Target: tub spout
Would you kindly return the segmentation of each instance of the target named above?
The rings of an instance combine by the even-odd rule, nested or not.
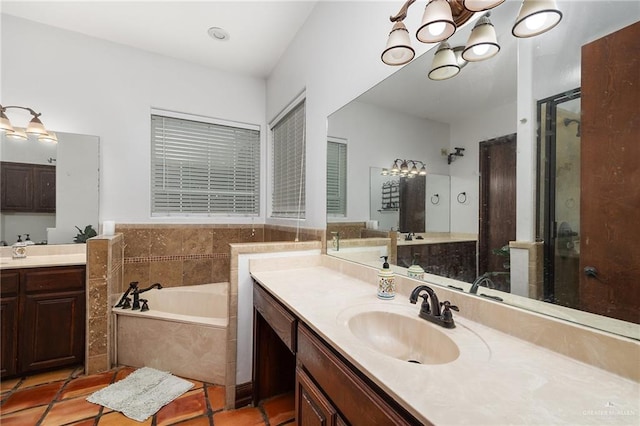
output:
[[[162,289],[162,285],[159,283],[154,283],[154,284],[144,289],[138,289],[136,288],[133,292],[133,303],[132,310],[138,310],[141,308],[140,303],[140,299],[139,295],[154,288],[161,289]]]
[[[128,289],[127,290],[123,295],[119,301],[114,307],[118,308],[120,307],[124,309],[126,309],[130,307],[130,303],[128,307],[126,301],[127,299],[129,294],[132,290],[136,290],[139,283],[137,282],[131,282]]]

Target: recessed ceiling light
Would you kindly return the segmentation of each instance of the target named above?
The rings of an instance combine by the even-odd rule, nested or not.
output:
[[[208,29],[208,32],[209,36],[215,40],[221,41],[225,41],[229,40],[230,36],[228,32],[225,30],[219,27],[212,27]]]

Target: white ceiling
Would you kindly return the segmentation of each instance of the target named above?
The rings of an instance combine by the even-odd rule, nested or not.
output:
[[[1,6],[2,13],[81,33],[87,35],[216,69],[264,78],[268,76],[283,53],[311,12],[317,1],[310,0],[284,1],[267,0],[259,1],[96,1],[92,0],[76,1],[2,1]],[[220,42],[209,37],[207,30],[214,26],[223,28],[231,35],[228,41]]]

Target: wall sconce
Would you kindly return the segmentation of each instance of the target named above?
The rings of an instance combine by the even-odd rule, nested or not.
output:
[[[430,0],[425,8],[421,24],[416,33],[416,38],[422,43],[436,43],[444,41],[454,34],[457,28],[467,22],[477,12],[485,11],[501,5],[505,0]],[[511,33],[516,37],[531,37],[544,33],[557,25],[562,18],[562,14],[558,9],[555,0],[524,0]],[[409,8],[416,0],[406,0],[397,15],[389,17],[394,24],[381,58],[384,63],[394,66],[408,64],[415,56],[415,52],[411,45],[408,31],[403,23]],[[472,30],[467,43],[461,54],[464,61],[479,61],[488,59],[497,54],[500,49],[493,26],[487,14],[480,18]],[[436,80],[443,80],[456,75],[463,66],[459,61],[457,73],[447,58],[446,67],[442,68],[443,59],[445,50],[441,44],[436,51],[429,78]],[[453,48],[455,54],[457,48]]]
[[[38,137],[38,140],[45,142],[57,142],[57,138],[54,132],[47,131],[39,118],[42,113],[36,113],[32,108],[17,106],[5,106],[0,105],[0,131],[4,132],[9,138],[20,140],[27,140],[28,135],[33,135]],[[5,113],[7,109],[13,109],[11,108],[27,110],[33,117],[24,130],[20,128],[14,128]]]
[[[383,168],[381,174],[385,176],[397,176],[409,178],[412,178],[416,176],[424,176],[427,174],[426,165],[424,162],[417,160],[413,160],[395,159],[390,169]]]
[[[456,157],[462,157],[464,156],[463,151],[465,151],[465,148],[457,147],[455,147],[455,152],[453,152],[449,153],[447,157],[448,161],[448,164],[451,164],[454,160],[455,162]]]

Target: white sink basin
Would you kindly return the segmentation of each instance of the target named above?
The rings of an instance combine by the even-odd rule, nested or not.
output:
[[[457,344],[447,335],[445,329],[439,330],[437,325],[432,324],[418,317],[414,318],[388,311],[368,311],[355,314],[347,320],[348,329],[368,347],[382,354],[404,361],[421,364],[445,364],[456,360],[461,355]]]

